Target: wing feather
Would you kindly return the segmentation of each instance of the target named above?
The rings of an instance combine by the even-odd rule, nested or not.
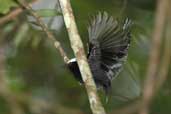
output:
[[[131,21],[128,19],[127,18],[123,24],[120,23],[112,17],[110,16],[105,12],[101,13],[99,12],[93,19],[88,28],[89,36],[89,51],[88,58],[89,60],[93,58],[91,57],[98,58],[101,66],[100,66],[106,73],[109,79],[111,79],[116,76],[116,74],[120,71],[121,67],[127,56],[129,44],[130,44],[130,29]],[[95,53],[96,49],[101,51],[96,56]],[[95,47],[97,48],[92,48]]]

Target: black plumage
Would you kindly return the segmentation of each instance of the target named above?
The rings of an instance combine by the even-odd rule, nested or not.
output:
[[[112,16],[110,16],[105,12],[101,13],[98,13],[93,19],[90,23],[89,28],[88,26],[89,40],[89,49],[88,54],[87,56],[89,65],[95,82],[97,87],[103,87],[103,89],[108,93],[111,88],[111,82],[117,75],[121,69],[123,64],[127,57],[128,49],[130,42],[130,29],[131,21],[128,19],[125,20],[123,24],[118,22],[117,20],[114,20]],[[73,59],[69,61],[67,66],[74,75],[74,76],[79,82],[83,83],[79,69],[77,64],[76,59]]]

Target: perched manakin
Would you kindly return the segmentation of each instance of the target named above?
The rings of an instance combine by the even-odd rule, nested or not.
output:
[[[88,29],[89,39],[88,45],[89,47],[87,55],[88,62],[95,82],[97,87],[98,88],[102,87],[105,91],[107,94],[111,89],[111,83],[113,79],[117,76],[121,69],[125,60],[126,60],[128,54],[128,50],[130,42],[131,34],[130,36],[130,31],[131,21],[128,19],[125,20],[124,23],[121,23],[116,20],[111,16],[110,16],[105,12],[101,13],[99,12],[90,22]],[[84,83],[81,76],[77,62],[75,58],[72,58],[67,64],[67,66],[74,76],[80,83]]]

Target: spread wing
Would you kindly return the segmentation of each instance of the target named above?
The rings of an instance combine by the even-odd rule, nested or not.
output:
[[[103,13],[98,13],[98,15],[96,15],[88,28],[89,36],[89,49],[88,58],[89,60],[93,60],[100,61],[97,63],[99,63],[101,68],[106,74],[109,80],[111,80],[117,75],[121,68],[123,63],[127,56],[129,44],[130,44],[130,27],[131,21],[127,19],[125,21],[123,24],[119,23],[118,21],[113,19],[113,17],[107,16],[109,15],[105,12]]]

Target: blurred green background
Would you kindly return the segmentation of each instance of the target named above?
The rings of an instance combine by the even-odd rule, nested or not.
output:
[[[75,114],[90,114],[91,112],[86,92],[83,86],[80,86],[78,82],[73,77],[71,73],[67,69],[59,53],[52,44],[51,40],[47,38],[46,34],[37,26],[33,17],[29,16],[27,12],[23,12],[15,18],[0,25],[0,68],[1,73],[0,84],[0,114],[9,114],[11,110],[11,102],[7,99],[12,99],[13,102],[18,104],[17,108],[26,114],[68,114],[66,113]],[[153,29],[156,1],[154,0],[71,0],[71,2],[78,28],[86,50],[86,43],[88,40],[87,26],[91,16],[95,14],[99,11],[106,11],[110,15],[119,20],[125,19],[127,17],[133,21],[132,32],[131,46],[130,46],[128,59],[122,71],[117,78],[113,80],[112,91],[112,96],[108,98],[108,102],[106,102],[107,97],[105,96],[103,92],[99,91],[100,97],[107,112],[112,114],[112,111],[118,108],[129,105],[129,103],[133,102],[141,96],[142,84],[146,73],[149,51],[150,42]],[[63,21],[58,2],[55,0],[40,0],[33,3],[32,8],[40,15],[41,15],[44,22],[60,42],[70,58],[74,57]],[[170,83],[171,79],[169,76],[161,90],[156,96],[151,108],[151,114],[171,114],[171,87]],[[0,19],[4,17],[17,8],[19,6],[12,0],[0,0]],[[168,75],[170,75],[171,68]]]

